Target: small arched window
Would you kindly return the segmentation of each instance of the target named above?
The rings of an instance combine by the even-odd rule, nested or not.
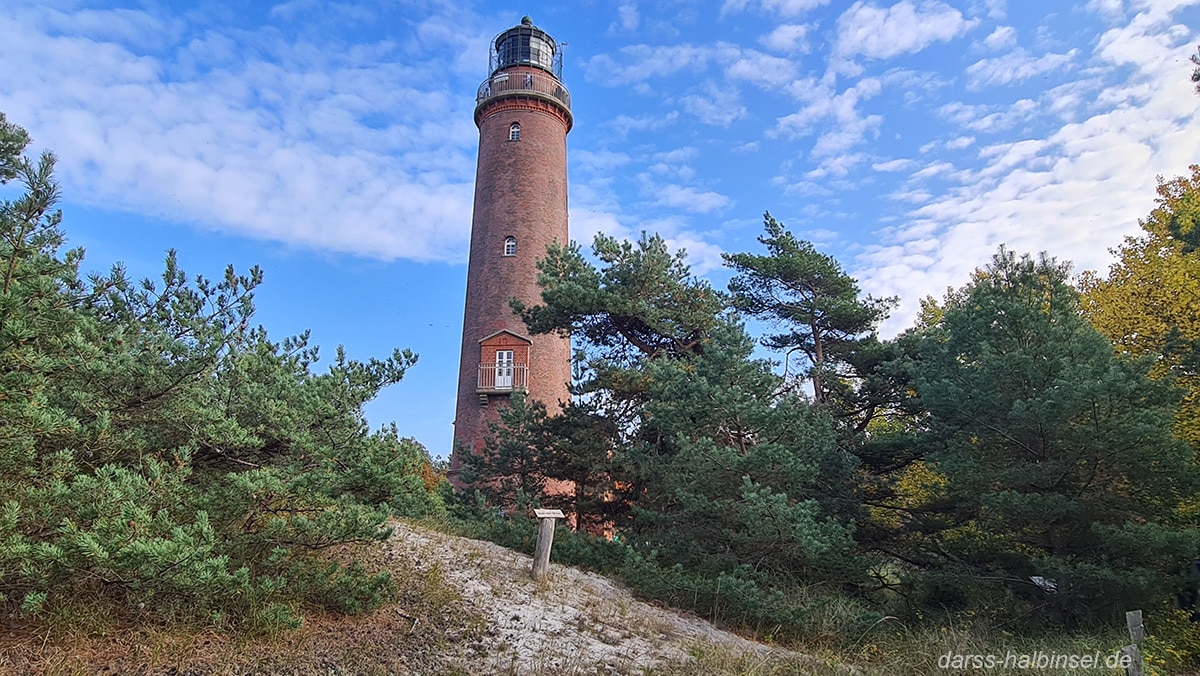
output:
[[[509,132],[509,141],[520,141],[521,129],[520,124],[515,122],[511,124]]]
[[[509,236],[504,241],[503,256],[515,256],[517,252],[517,242],[515,237]]]

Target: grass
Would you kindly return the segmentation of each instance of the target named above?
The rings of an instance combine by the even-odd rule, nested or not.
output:
[[[556,651],[549,647],[540,655],[518,655],[518,643],[490,627],[450,579],[459,579],[458,565],[477,569],[488,584],[501,588],[530,583],[517,558],[503,553],[499,559],[476,546],[446,551],[448,544],[431,537],[422,542],[393,542],[370,553],[376,567],[393,571],[399,592],[376,613],[353,617],[309,612],[301,629],[254,636],[231,631],[219,623],[157,621],[138,608],[119,608],[101,598],[78,597],[71,606],[51,609],[48,619],[36,622],[0,617],[0,673],[93,674],[101,664],[110,672],[287,673],[302,674],[479,673],[479,664],[488,664],[488,673],[553,674],[608,673],[695,676],[797,674],[882,676],[886,675],[986,673],[990,676],[1041,674],[1122,674],[1122,669],[942,669],[938,659],[946,655],[1115,654],[1128,640],[1123,627],[1074,634],[1018,635],[977,620],[966,623],[951,615],[911,624],[888,618],[864,626],[859,602],[830,594],[828,589],[797,587],[789,592],[810,611],[804,632],[788,632],[775,622],[740,628],[746,636],[782,650],[749,651],[727,640],[686,639],[635,601],[589,582],[580,586],[572,602],[576,615],[558,631],[589,636],[598,650]],[[1185,673],[1167,662],[1172,652],[1185,656],[1200,643],[1200,630],[1184,619],[1157,625],[1153,614],[1148,614],[1150,674]],[[568,577],[555,581],[553,574],[549,582],[532,586],[529,593],[543,601],[555,599]],[[644,646],[673,642],[678,651],[655,651],[659,662],[648,661]]]
[[[90,598],[76,598],[71,605],[55,609],[48,620],[33,622],[0,616],[0,674],[38,673],[53,676],[96,673],[102,666],[108,673],[184,673],[224,674],[245,673],[330,674],[454,673],[459,647],[482,634],[485,628],[454,588],[445,582],[439,567],[417,568],[410,559],[383,548],[374,552],[377,567],[388,567],[396,579],[398,594],[376,612],[359,616],[309,612],[299,630],[253,634],[221,625],[162,620],[146,616],[137,609],[119,609]]]
[[[1033,636],[1011,632],[977,618],[965,623],[948,614],[944,620],[929,619],[907,624],[895,618],[863,621],[868,608],[860,601],[828,589],[797,584],[787,590],[788,605],[804,609],[802,626],[786,627],[765,617],[727,626],[745,636],[801,655],[790,657],[786,654],[764,657],[721,646],[696,645],[685,660],[648,671],[654,674],[836,674],[855,673],[864,675],[981,673],[969,660],[960,669],[947,662],[950,656],[992,656],[997,665],[985,671],[990,675],[1027,674],[1124,674],[1122,668],[1036,668],[1011,663],[1026,655],[1099,655],[1101,660],[1114,657],[1129,640],[1123,627],[1099,628],[1073,633],[1051,629],[1047,633]],[[1158,625],[1161,634],[1155,636],[1154,613],[1149,613],[1147,626],[1151,633],[1146,645],[1148,674],[1186,673],[1178,666],[1191,655],[1200,654],[1200,627],[1184,622],[1172,626]],[[601,604],[605,611],[589,610],[577,620],[580,630],[619,624],[626,635],[650,636],[653,629]],[[508,524],[476,524],[470,534],[476,537],[494,535],[506,546],[514,543],[515,526]],[[721,622],[723,608],[690,608],[698,615]],[[464,533],[464,525],[436,524],[444,531]],[[634,589],[645,598],[663,601],[645,589]],[[620,571],[606,570],[610,576]]]

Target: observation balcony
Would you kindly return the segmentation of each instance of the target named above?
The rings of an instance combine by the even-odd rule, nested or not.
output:
[[[549,73],[524,71],[497,72],[479,85],[476,100],[476,111],[487,102],[511,96],[530,96],[547,100],[562,106],[569,113],[571,108],[569,92],[558,79]]]
[[[481,364],[479,370],[477,389],[477,394],[502,394],[516,391],[527,392],[527,365]]]

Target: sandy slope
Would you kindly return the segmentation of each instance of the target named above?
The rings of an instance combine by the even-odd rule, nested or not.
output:
[[[548,581],[538,584],[530,579],[531,558],[488,542],[455,537],[399,523],[391,544],[395,556],[415,556],[419,567],[439,570],[445,582],[461,590],[467,604],[485,619],[484,637],[462,648],[463,666],[475,673],[559,674],[564,673],[642,673],[648,670],[687,668],[696,653],[707,654],[714,661],[761,673],[804,673],[803,665],[815,666],[802,656],[755,643],[716,628],[704,620],[638,601],[627,591],[604,577],[551,563]]]
[[[285,674],[292,676],[344,674],[516,674],[521,675],[610,674],[833,674],[841,671],[804,656],[748,641],[692,616],[640,602],[626,590],[603,577],[552,563],[548,581],[538,584],[530,579],[531,558],[494,544],[452,536],[398,522],[393,536],[386,544],[358,549],[357,555],[370,557],[371,570],[391,570],[399,586],[397,598],[370,615],[348,617],[310,612],[300,630],[261,637],[241,636],[205,626],[164,624],[126,608],[119,617],[105,618],[105,611],[92,612],[87,626],[72,622],[53,626],[0,615],[0,674],[142,674],[146,675]]]

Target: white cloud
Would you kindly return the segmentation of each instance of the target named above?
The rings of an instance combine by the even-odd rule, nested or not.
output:
[[[730,79],[747,81],[769,90],[781,87],[793,81],[796,74],[796,64],[791,60],[765,54],[752,50],[746,50],[726,68],[726,74]]]
[[[720,44],[715,47],[688,45],[655,46],[640,44],[621,48],[615,55],[601,54],[593,57],[584,63],[585,72],[590,80],[605,86],[626,87],[632,82],[640,82],[655,78],[669,76],[684,70],[700,72],[714,59],[726,60],[737,55],[739,50],[732,45]]]
[[[796,16],[826,4],[828,4],[829,0],[757,0],[756,5],[763,11],[787,17]],[[741,11],[751,4],[750,0],[726,0],[721,10],[722,15],[735,11]]]
[[[941,116],[968,129],[978,132],[991,133],[1007,130],[1031,118],[1038,109],[1038,104],[1031,99],[1020,99],[1007,106],[970,105],[959,102],[951,102],[940,107],[937,112]]]
[[[661,152],[655,154],[654,159],[658,161],[673,165],[683,164],[696,159],[699,155],[698,150],[694,147],[689,146],[687,147],[677,148],[669,151]]]
[[[1087,4],[1086,8],[1110,19],[1117,19],[1124,16],[1124,4],[1123,0],[1091,0]]]
[[[816,180],[831,177],[843,177],[849,174],[851,170],[866,161],[866,155],[860,152],[852,153],[846,153],[830,156],[832,151],[819,153],[823,158],[819,166],[805,174],[805,178]],[[815,151],[813,155],[819,155]]]
[[[603,234],[624,239],[631,239],[632,232],[622,224],[618,215],[602,206],[590,205],[583,205],[572,203],[569,216],[572,240],[579,242],[585,246],[590,245],[596,234]]]
[[[881,82],[874,78],[865,78],[835,96],[828,86],[811,81],[799,82],[793,90],[805,99],[806,105],[797,112],[778,119],[771,135],[798,138],[821,132],[812,152],[814,157],[827,157],[840,154],[861,142],[867,134],[877,132],[883,118],[878,115],[862,115],[858,107],[860,102],[879,94],[883,88]]]
[[[880,296],[902,292],[902,306],[883,330],[896,331],[915,313],[917,301],[925,293],[940,295],[945,287],[962,285],[972,269],[985,263],[1001,242],[1018,252],[1045,252],[1074,258],[1076,269],[1104,269],[1111,259],[1100,243],[1115,243],[1137,229],[1137,220],[1153,207],[1155,175],[1177,175],[1200,155],[1200,117],[1193,92],[1180,79],[1176,66],[1180,45],[1194,41],[1195,35],[1175,35],[1170,13],[1160,5],[1149,5],[1125,24],[1106,32],[1086,68],[1101,90],[1089,92],[1084,117],[1055,123],[1050,106],[1025,98],[1006,109],[957,103],[944,106],[940,114],[963,126],[985,130],[1037,118],[1042,132],[986,145],[978,150],[983,163],[978,169],[937,173],[953,183],[950,189],[922,201],[896,225],[878,233],[880,243],[869,245],[853,264],[865,290]],[[1065,94],[1052,91],[1043,95],[1049,102],[1059,101]],[[893,198],[917,200],[921,195],[897,193]],[[1083,98],[1077,86],[1070,95]]]
[[[898,202],[903,202],[911,204],[921,204],[926,202],[932,198],[934,195],[924,188],[915,188],[913,189],[906,189],[893,192],[887,195],[888,199]]]
[[[630,163],[632,159],[627,154],[604,150],[593,151],[585,149],[571,151],[569,157],[571,164],[586,172],[597,173],[605,173]]]
[[[1035,76],[1050,72],[1060,73],[1068,69],[1079,50],[1074,49],[1062,54],[1048,53],[1038,57],[1034,57],[1021,48],[1000,57],[979,60],[967,68],[968,87],[976,89],[991,85],[1003,85],[1021,82]]]
[[[62,181],[78,202],[154,215],[255,238],[386,259],[460,260],[465,253],[470,219],[475,137],[468,102],[416,84],[403,66],[377,64],[378,51],[323,52],[304,44],[286,44],[270,33],[230,32],[198,49],[148,56],[145,41],[123,42],[123,28],[107,39],[43,33],[34,22],[0,16],[0,62],[7,64],[0,88],[0,108],[27,126],[36,138],[54,138]],[[118,16],[124,26],[162,25],[154,16]],[[217,59],[183,68],[173,59]],[[92,15],[72,19],[78,25],[96,25]]]
[[[872,169],[878,172],[892,172],[903,171],[912,166],[913,160],[902,158],[871,164]]]
[[[918,7],[909,0],[904,0],[888,8],[882,8],[860,1],[852,5],[837,21],[838,34],[836,52],[840,57],[849,58],[859,55],[874,59],[888,59],[902,54],[918,52],[935,42],[951,40],[965,33],[979,23],[977,19],[966,20],[960,11],[940,2],[927,2]]]
[[[277,4],[272,6],[268,13],[269,17],[286,20],[293,20],[299,15],[319,7],[319,0],[290,0],[290,1]]]
[[[734,122],[746,116],[747,112],[746,108],[740,104],[737,89],[727,86],[720,86],[712,82],[707,82],[698,93],[691,94],[683,97],[682,102],[685,111],[697,117],[701,122],[716,126],[727,127]]]
[[[944,146],[948,149],[957,150],[968,148],[975,143],[975,137],[971,136],[960,136],[946,142]]]
[[[807,41],[809,26],[805,24],[781,24],[770,33],[759,38],[759,43],[771,50],[787,54],[803,54],[808,52],[810,47]]]
[[[881,115],[869,115],[861,117],[856,117],[822,134],[818,139],[812,150],[812,155],[815,159],[841,153],[860,144],[868,134],[877,134],[883,119]]]
[[[724,195],[711,191],[702,191],[691,187],[672,184],[661,186],[656,186],[654,190],[658,198],[657,202],[665,206],[683,209],[690,212],[701,213],[708,213],[722,209],[732,204],[730,199]]]
[[[685,259],[694,275],[703,275],[724,267],[724,261],[722,257],[723,250],[718,246],[702,239],[683,236],[665,238],[665,242],[670,250],[682,250],[685,254]]]
[[[998,26],[983,42],[984,46],[990,50],[997,51],[1016,45],[1016,30],[1011,26]]]
[[[66,34],[89,38],[98,42],[118,42],[143,49],[157,50],[163,47],[178,36],[183,27],[179,21],[160,17],[148,12],[118,8],[103,10],[79,9],[72,12],[47,8],[42,12],[23,17],[32,25],[51,34]]]
[[[617,7],[618,18],[609,28],[609,33],[614,33],[620,31],[629,32],[637,29],[640,22],[640,16],[636,4],[631,2],[623,2]]]
[[[695,175],[695,170],[690,164],[699,154],[694,147],[685,147],[665,152],[655,153],[652,158],[653,163],[649,167],[650,171],[656,174],[663,175],[686,181],[690,181]]]
[[[924,179],[951,172],[954,170],[954,166],[948,162],[941,161],[934,162],[913,173],[911,178],[920,179]]]
[[[983,4],[987,9],[987,17],[999,20],[1005,19],[1007,15],[1006,6],[1008,0],[983,0]]]
[[[603,124],[612,129],[619,137],[625,137],[632,131],[653,131],[662,129],[675,123],[680,115],[677,111],[672,111],[664,115],[658,116],[654,115],[630,116],[622,114]]]

